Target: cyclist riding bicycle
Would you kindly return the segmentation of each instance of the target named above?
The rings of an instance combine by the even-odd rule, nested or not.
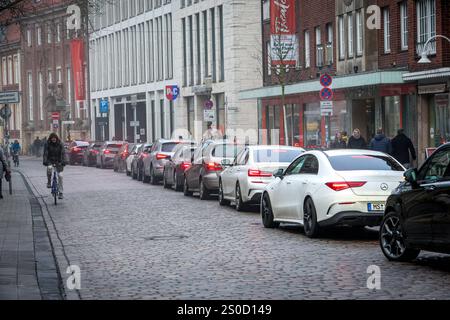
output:
[[[19,140],[15,140],[13,144],[11,145],[10,150],[11,148],[11,153],[13,157],[13,160],[16,166],[18,166],[19,162],[19,154],[21,150],[21,147],[19,142],[17,141]]]
[[[59,199],[63,199],[63,177],[62,173],[66,164],[65,161],[65,153],[63,144],[59,138],[56,133],[51,133],[48,139],[44,144],[43,165],[47,167],[47,177],[48,181],[47,184],[47,188],[51,188],[51,179],[52,169],[53,165],[56,165],[56,169],[58,173],[58,179]]]

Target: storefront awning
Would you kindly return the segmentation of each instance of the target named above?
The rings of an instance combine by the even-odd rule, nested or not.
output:
[[[406,81],[415,81],[419,80],[430,79],[441,78],[450,77],[450,68],[439,68],[441,69],[436,69],[417,72],[405,73],[403,75],[403,80]]]
[[[340,89],[356,87],[389,84],[401,84],[406,83],[402,77],[405,71],[381,71],[379,72],[363,73],[334,77],[332,87],[334,89]],[[239,100],[245,100],[265,98],[276,97],[281,95],[281,86],[271,86],[269,87],[265,87],[241,91],[239,94]],[[311,81],[306,81],[285,86],[285,94],[288,95],[305,93],[310,92],[320,91],[322,87],[320,84],[318,79]]]

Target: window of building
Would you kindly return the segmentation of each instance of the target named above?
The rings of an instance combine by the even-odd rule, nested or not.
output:
[[[3,85],[7,85],[8,81],[7,76],[7,61],[6,57],[3,57],[2,60],[2,81]]]
[[[333,31],[333,27],[332,23],[328,23],[326,26],[327,34],[326,53],[326,64],[328,65],[332,65],[334,60],[333,47],[333,43],[334,43],[333,39],[334,39]]]
[[[354,49],[353,34],[354,30],[353,23],[353,14],[349,13],[347,16],[347,26],[348,24],[347,33],[347,39],[348,45],[347,43],[348,53],[348,57],[351,58],[353,57],[354,53]]]
[[[417,53],[419,54],[423,51],[425,43],[432,37],[436,35],[436,7],[435,0],[418,0],[416,5],[417,11]],[[436,54],[436,41],[432,39],[426,49],[429,54]]]
[[[407,50],[408,48],[408,11],[407,2],[405,1],[400,4],[400,16],[401,36],[401,49],[403,50]]]
[[[224,55],[224,34],[223,13],[223,7],[222,5],[218,7],[219,19],[219,55],[220,64],[219,81],[224,81],[225,79]]]
[[[34,119],[33,97],[33,86],[32,73],[30,72],[28,72],[28,117],[29,121],[33,121]]]
[[[30,47],[32,46],[32,33],[30,29],[28,29],[27,32],[27,46]]]
[[[217,66],[216,55],[216,25],[215,8],[211,8],[210,10],[211,20],[211,45],[212,43],[211,49],[212,69],[212,81],[216,83],[217,77],[216,71]]]
[[[13,84],[13,61],[12,56],[9,56],[8,59],[8,84]]]
[[[183,86],[187,86],[187,50],[186,43],[187,45],[186,36],[186,19],[184,18],[182,18],[182,31],[183,51]]]
[[[319,67],[323,67],[324,63],[324,48],[322,44],[321,35],[321,29],[320,27],[316,27],[315,30],[315,34],[316,54],[316,66]]]
[[[197,67],[196,72],[196,84],[199,85],[201,84],[201,35],[200,30],[201,32],[200,25],[200,15],[198,12],[195,16],[196,26],[196,63]]]
[[[52,43],[52,37],[53,33],[52,26],[49,22],[47,26],[47,43],[50,44]]]
[[[53,82],[52,71],[50,70],[48,70],[48,76],[47,78],[48,84],[52,84]]]
[[[383,116],[384,124],[383,126],[385,135],[391,138],[396,137],[397,131],[400,127],[400,117],[401,111],[400,100],[400,96],[391,96],[383,98]]]
[[[193,32],[193,21],[192,16],[189,16],[188,19],[189,42],[189,85],[192,86],[194,85],[194,51]]]
[[[59,22],[57,25],[57,29],[56,42],[59,42],[57,43],[61,42],[61,25]]]
[[[41,121],[44,120],[44,111],[43,113],[44,105],[44,86],[42,72],[39,72],[38,75],[38,80],[39,100],[39,104],[38,106],[40,118]]]
[[[390,40],[391,36],[390,31],[390,13],[389,8],[384,8],[383,11],[383,19],[384,31],[383,29],[384,37],[384,52],[386,53],[390,53],[391,51]]]
[[[345,42],[344,23],[344,18],[343,16],[339,16],[338,21],[339,39],[339,59],[341,60],[345,59]]]
[[[360,10],[356,12],[356,53],[359,57],[363,54],[363,34],[364,30],[363,23],[363,14],[362,10]]]
[[[305,51],[305,68],[309,68],[311,65],[310,45],[310,35],[308,30],[307,29],[304,33]]]
[[[58,67],[57,70],[57,82],[58,84],[62,83],[62,72],[61,67]]]
[[[19,84],[20,74],[19,55],[15,55],[14,58],[14,82],[15,84]]]
[[[208,77],[209,75],[209,64],[208,51],[209,53],[208,46],[208,27],[207,10],[203,11],[203,33],[204,37],[203,41],[204,55],[204,71],[205,77]]]
[[[272,74],[271,57],[271,46],[270,41],[268,41],[266,42],[267,58],[267,74],[270,76]]]
[[[67,68],[67,102],[70,106],[72,102],[72,91],[71,74],[71,69],[69,68]]]
[[[39,25],[39,27],[37,27],[37,32],[36,30],[37,36],[36,34],[37,38],[37,44],[38,46],[42,45],[42,29]]]

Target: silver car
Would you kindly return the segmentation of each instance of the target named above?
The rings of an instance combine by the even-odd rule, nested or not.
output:
[[[156,185],[163,177],[164,168],[167,163],[173,155],[173,151],[176,146],[181,143],[190,143],[190,141],[170,140],[162,139],[158,139],[153,145],[147,157],[143,158],[143,182],[146,183],[150,182],[152,185]]]
[[[209,141],[198,148],[193,155],[192,166],[185,171],[183,189],[185,197],[193,194],[193,192],[199,192],[200,200],[205,200],[209,198],[210,194],[217,193],[219,189],[219,176],[223,169],[223,163],[227,161],[231,163],[244,147],[243,145],[235,144],[234,142],[226,140],[217,140],[213,141]]]
[[[241,211],[245,209],[248,204],[258,204],[265,187],[269,183],[274,179],[273,172],[280,169],[286,169],[292,161],[305,151],[301,148],[286,146],[274,146],[262,145],[260,146],[248,146],[238,154],[234,162],[230,165],[220,174],[219,187],[219,201],[220,205],[226,205],[234,201],[236,210]]]

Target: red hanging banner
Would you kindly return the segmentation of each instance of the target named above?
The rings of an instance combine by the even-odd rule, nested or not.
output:
[[[74,86],[75,90],[75,101],[85,101],[85,87],[84,64],[84,41],[81,39],[73,39],[70,44],[71,48],[72,65]]]
[[[298,40],[296,34],[296,19],[295,0],[270,0],[271,39],[271,55],[272,65],[294,65],[297,63],[298,55]]]

